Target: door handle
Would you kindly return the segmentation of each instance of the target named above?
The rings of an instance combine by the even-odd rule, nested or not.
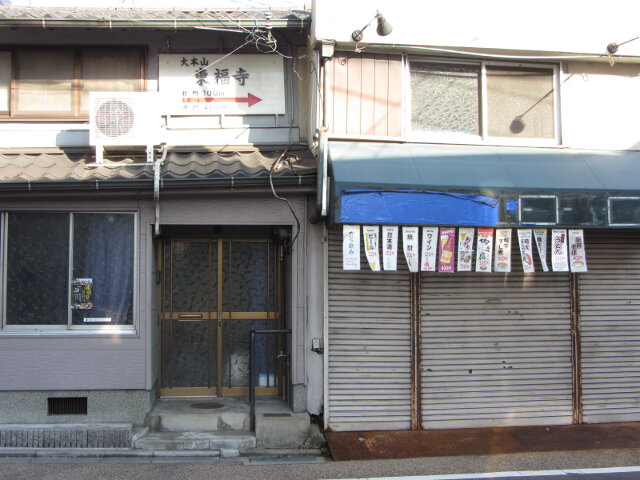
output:
[[[204,315],[200,314],[179,314],[178,317],[180,319],[189,319],[193,320],[202,319]]]

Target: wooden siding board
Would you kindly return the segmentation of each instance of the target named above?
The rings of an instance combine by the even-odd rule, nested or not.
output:
[[[333,69],[333,78],[332,91],[333,95],[332,108],[332,124],[330,126],[335,134],[347,134],[347,128],[348,72],[348,58],[343,56],[335,56],[331,62]]]
[[[375,135],[375,86],[376,82],[375,71],[375,56],[364,54],[362,57],[362,68],[361,115],[361,126],[360,133],[363,135]]]
[[[347,64],[347,128],[347,134],[361,135],[362,102],[363,76],[362,73],[362,57],[349,57]]]
[[[388,105],[387,109],[388,121],[387,136],[391,136],[398,137],[403,135],[403,117],[402,100],[403,96],[402,71],[402,61],[400,57],[391,57],[389,60],[389,72]]]
[[[389,85],[389,63],[387,59],[377,57],[375,62],[374,71],[374,93],[375,97],[374,108],[374,135],[379,136],[387,136],[389,131],[388,124],[388,107]]]

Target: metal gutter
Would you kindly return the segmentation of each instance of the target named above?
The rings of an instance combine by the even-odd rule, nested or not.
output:
[[[0,182],[0,191],[11,192],[60,191],[92,191],[146,189],[154,186],[154,178],[147,179],[121,180],[95,180],[71,182],[67,181],[19,182]],[[229,177],[217,179],[201,179],[197,178],[177,179],[164,177],[161,182],[161,190],[172,190],[198,188],[210,188],[231,189],[253,187],[264,187],[269,190],[269,177]],[[275,176],[273,180],[275,185],[286,187],[306,187],[304,191],[315,191],[316,177],[312,175],[301,176],[297,175]]]

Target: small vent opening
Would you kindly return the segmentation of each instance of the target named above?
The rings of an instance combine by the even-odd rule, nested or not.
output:
[[[50,397],[48,400],[48,415],[87,415],[87,397]]]

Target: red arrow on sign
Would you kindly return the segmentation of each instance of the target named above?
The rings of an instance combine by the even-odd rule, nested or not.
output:
[[[262,101],[262,99],[250,93],[248,93],[247,97],[183,97],[181,102],[185,103],[247,103],[249,108],[257,103]]]

